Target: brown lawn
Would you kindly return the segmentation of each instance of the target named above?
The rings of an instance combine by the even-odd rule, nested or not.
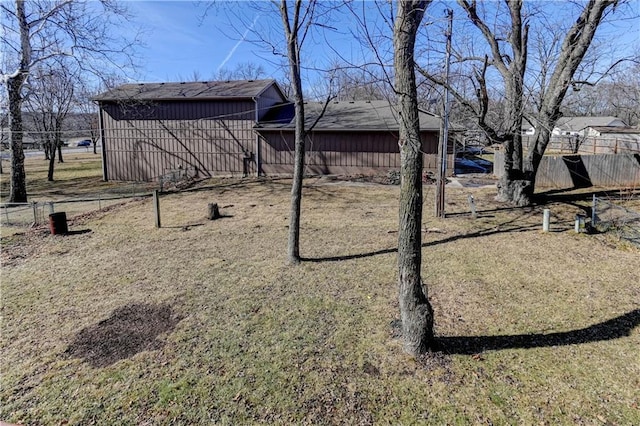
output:
[[[161,199],[162,229],[155,229],[151,199],[139,200],[69,221],[73,236],[52,236],[40,229],[2,239],[1,365],[0,420],[24,424],[385,424],[640,424],[640,251],[608,235],[574,234],[573,219],[589,202],[558,196],[545,206],[512,210],[493,202],[493,188],[449,188],[447,220],[431,218],[434,186],[425,186],[423,277],[435,310],[436,332],[443,349],[418,360],[403,355],[398,330],[395,267],[398,187],[308,179],[304,191],[301,251],[306,260],[297,268],[285,265],[290,185],[286,180],[223,180],[206,182],[199,190],[165,195]],[[217,202],[226,218],[206,221],[207,203]],[[552,232],[541,233],[542,207],[552,209]],[[480,216],[474,220],[468,215],[467,195],[474,194]]]

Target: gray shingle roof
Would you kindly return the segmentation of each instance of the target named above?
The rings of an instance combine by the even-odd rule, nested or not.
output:
[[[265,80],[210,81],[198,82],[156,83],[125,84],[100,94],[93,99],[97,101],[147,100],[182,100],[189,99],[193,100],[218,99],[249,99],[259,95],[270,86],[277,83],[272,79]]]
[[[596,117],[588,116],[580,116],[572,117],[566,116],[568,117],[561,117],[557,122],[555,126],[563,130],[576,131],[584,130],[586,127],[603,126],[609,126],[616,121],[623,121],[618,118],[613,116]]]
[[[387,101],[342,101],[340,102],[331,102],[328,106],[326,111],[315,127],[314,131],[395,131],[399,128],[397,116],[394,106]],[[259,131],[294,130],[294,119],[293,105],[289,103],[274,107],[255,127]],[[322,109],[324,103],[310,102],[305,104],[305,127],[312,126]],[[440,117],[430,114],[421,112],[419,116],[421,130],[440,130]]]

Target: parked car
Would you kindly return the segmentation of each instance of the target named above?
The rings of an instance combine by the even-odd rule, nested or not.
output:
[[[484,167],[472,160],[465,158],[455,158],[455,174],[478,173],[488,173],[491,171],[486,167]]]
[[[481,155],[485,153],[485,150],[483,146],[466,146],[464,152],[467,153],[475,155]]]
[[[80,147],[86,147],[91,146],[91,140],[85,139],[87,140],[83,140],[79,142],[78,142],[77,146]]]

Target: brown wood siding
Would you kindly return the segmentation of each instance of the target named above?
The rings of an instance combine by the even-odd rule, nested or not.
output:
[[[252,129],[255,115],[255,102],[166,102],[154,104],[140,104],[132,106],[111,104],[103,105],[104,119],[105,161],[109,179],[115,180],[152,181],[172,171],[183,169],[201,176],[232,175],[256,172],[253,163],[245,160],[245,154],[255,150],[255,134]]]
[[[389,132],[314,132],[307,138],[306,149],[306,174],[375,174],[400,168],[400,158],[397,133]],[[294,140],[292,131],[274,132],[268,131],[262,133],[263,139],[261,146],[262,171],[266,174],[292,174]],[[436,173],[437,169],[437,154],[438,138],[436,132],[423,132],[424,170]],[[453,160],[451,156],[448,160],[451,165]]]
[[[138,181],[154,181],[171,172],[182,169],[201,177],[256,174],[255,154],[257,135],[254,131],[256,103],[250,100],[234,102],[228,101],[180,101],[128,104],[102,103],[103,117],[103,159],[107,177],[111,180]],[[400,157],[396,132],[345,132],[313,132],[307,139],[306,173],[311,174],[376,174],[400,168]],[[274,132],[266,131],[260,143],[261,172],[265,174],[292,174],[294,148],[292,132]],[[437,131],[422,132],[425,170],[435,172],[437,168]],[[275,93],[265,93],[265,97],[258,99],[258,106],[282,101],[275,89],[269,89]]]

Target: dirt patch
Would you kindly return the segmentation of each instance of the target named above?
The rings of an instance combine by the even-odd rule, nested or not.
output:
[[[94,367],[103,367],[113,364],[119,360],[128,358],[142,351],[160,349],[165,342],[155,339],[161,334],[171,331],[182,318],[173,314],[171,307],[167,305],[130,304],[115,310],[110,317],[80,331],[64,353],[70,357],[83,359]]]
[[[19,233],[9,236],[0,238],[0,262],[3,267],[14,266],[38,254],[46,240],[51,234],[48,228],[43,226],[29,229],[25,232]]]

